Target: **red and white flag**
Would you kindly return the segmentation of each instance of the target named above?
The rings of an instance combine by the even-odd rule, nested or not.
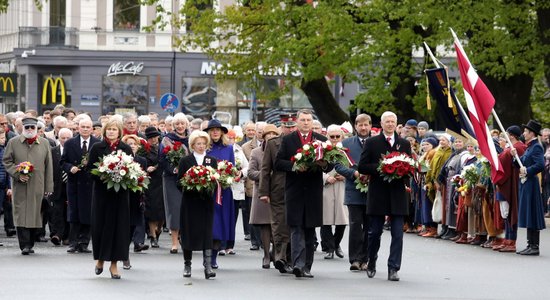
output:
[[[454,39],[454,43],[457,55],[458,66],[463,87],[468,110],[469,117],[473,127],[482,155],[486,157],[491,165],[491,177],[494,183],[505,174],[500,162],[498,156],[487,122],[495,104],[495,99],[485,84],[479,77],[469,60],[455,32],[451,29]]]

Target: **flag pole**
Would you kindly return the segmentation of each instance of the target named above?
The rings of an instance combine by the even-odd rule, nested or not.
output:
[[[506,140],[510,147],[513,147],[513,145],[509,137],[509,136],[503,126],[496,112],[493,107],[492,112],[492,114],[499,127],[504,134]],[[515,156],[514,156],[520,167],[524,167],[516,151]]]
[[[424,40],[423,44],[424,43],[425,48],[433,62],[437,68],[440,68],[440,65],[438,61],[432,52],[430,48],[426,42]],[[460,111],[463,116],[467,116],[467,115],[463,107],[460,102],[461,101],[456,101],[458,107]],[[465,119],[468,124],[471,127],[469,128],[473,128],[473,126],[470,120],[466,117]],[[448,70],[445,71],[448,73]],[[449,88],[450,89],[451,89],[450,85]]]

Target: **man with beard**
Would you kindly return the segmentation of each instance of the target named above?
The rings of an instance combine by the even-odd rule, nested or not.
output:
[[[274,244],[274,266],[278,269],[280,273],[291,273],[292,269],[289,264],[287,254],[289,247],[289,227],[286,225],[284,191],[285,185],[285,172],[277,171],[274,168],[277,153],[284,135],[287,135],[296,130],[295,116],[289,114],[281,115],[281,126],[282,136],[268,140],[264,151],[264,155],[262,160],[259,190],[259,196],[260,200],[270,204],[271,212],[271,225]]]
[[[37,125],[38,119],[31,117],[22,118],[23,131],[21,136],[11,139],[7,144],[3,158],[3,162],[6,169],[12,178],[13,186],[13,204],[14,220],[20,247],[22,255],[28,255],[34,252],[33,247],[37,229],[42,227],[42,218],[40,209],[43,197],[48,196],[53,192],[53,170],[52,159],[49,144],[47,140],[38,136]],[[33,172],[26,174],[17,170],[19,165],[24,162],[29,162],[33,167]]]

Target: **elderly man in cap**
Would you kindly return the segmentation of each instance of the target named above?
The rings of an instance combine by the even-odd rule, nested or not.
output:
[[[37,125],[38,119],[31,117],[27,117],[22,120],[23,130],[21,136],[11,139],[8,143],[4,152],[3,161],[5,168],[13,180],[13,195],[14,219],[20,248],[23,255],[27,255],[34,252],[33,247],[37,229],[42,227],[41,205],[44,195],[50,195],[53,191],[53,172],[52,159],[49,144],[47,140],[38,136]],[[33,171],[26,174],[17,168],[22,163],[30,163],[33,167]]]

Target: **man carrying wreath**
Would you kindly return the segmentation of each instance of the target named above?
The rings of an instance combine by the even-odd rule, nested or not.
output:
[[[393,152],[405,153],[410,156],[411,152],[410,143],[396,134],[397,117],[395,113],[386,110],[381,117],[382,133],[366,140],[358,167],[359,174],[371,175],[367,197],[367,214],[369,218],[368,241],[368,253],[367,274],[369,278],[375,277],[376,265],[385,216],[390,216],[392,237],[388,262],[388,281],[398,281],[399,277],[397,273],[400,269],[402,256],[404,216],[408,215],[408,203],[405,184],[408,180],[408,176],[394,179],[390,181],[384,180],[384,176],[378,170],[382,157],[388,153]]]
[[[286,172],[285,192],[286,214],[286,221],[290,228],[291,238],[291,253],[293,269],[293,274],[297,277],[313,278],[310,272],[313,261],[315,237],[315,228],[323,225],[323,215],[322,211],[323,205],[323,173],[331,170],[334,166],[321,159],[315,162],[309,167],[302,166],[296,167],[293,158],[296,154],[298,149],[309,143],[316,141],[325,142],[327,138],[312,131],[313,119],[312,111],[306,110],[300,110],[297,114],[297,124],[298,130],[283,137],[275,163],[275,169],[282,172]]]
[[[42,228],[42,223],[41,206],[43,197],[48,196],[53,192],[53,173],[52,158],[48,141],[42,137],[38,137],[37,125],[38,119],[31,117],[22,118],[23,131],[20,137],[10,139],[6,147],[3,158],[3,162],[6,170],[12,178],[13,185],[13,205],[14,221],[17,231],[17,235],[22,255],[28,255],[34,252],[33,247],[37,229]],[[29,174],[18,171],[18,166],[23,163],[30,164],[32,167]]]

